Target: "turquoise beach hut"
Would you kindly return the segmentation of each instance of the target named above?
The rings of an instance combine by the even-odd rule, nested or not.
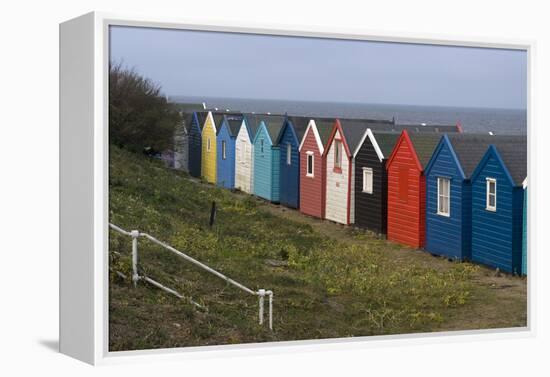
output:
[[[266,115],[259,117],[250,117],[249,121],[258,122],[257,132],[254,138],[254,181],[253,186],[255,195],[275,203],[280,202],[280,147],[276,145],[276,141],[283,125],[284,117],[280,116]]]

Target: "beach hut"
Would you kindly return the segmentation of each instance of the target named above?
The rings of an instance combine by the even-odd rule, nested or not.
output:
[[[382,234],[386,234],[387,230],[387,178],[386,163],[400,134],[396,132],[378,131],[368,128],[364,133],[354,153],[355,195],[355,225]]]
[[[253,143],[255,134],[259,123],[255,114],[245,114],[236,138],[235,147],[235,188],[251,194],[253,193],[253,170],[254,166],[253,161]]]
[[[300,179],[300,162],[299,149],[300,143],[308,126],[309,119],[305,117],[299,117],[292,116],[286,117],[276,143],[280,148],[279,160],[280,168],[280,203],[290,208],[299,208],[300,188],[299,189]]]
[[[386,128],[386,124],[380,124],[375,121],[367,120],[345,119],[336,119],[324,153],[326,179],[325,218],[335,222],[347,225],[354,223],[355,219],[355,177],[353,165],[354,161],[353,154],[363,135],[369,127],[376,128]]]
[[[209,110],[202,131],[202,150],[201,173],[201,177],[210,183],[216,183],[216,178],[217,170],[216,166],[217,162],[217,144],[216,140],[217,134],[217,128],[221,122],[223,114],[213,113]]]
[[[254,180],[253,187],[255,195],[275,203],[280,202],[279,177],[280,166],[279,157],[279,146],[275,144],[284,121],[284,116],[265,115],[260,118],[253,144],[254,162],[254,172],[253,170]]]
[[[499,269],[511,273],[521,274],[522,254],[524,190],[522,184],[526,177],[527,169],[527,145],[525,136],[516,136],[515,142],[489,147],[472,175],[472,261]]]
[[[218,186],[230,189],[235,188],[235,152],[236,138],[243,122],[243,116],[239,114],[225,114],[222,119],[217,136],[217,162],[216,167],[217,171],[216,176],[216,182]]]
[[[515,137],[468,134],[449,134],[442,137],[425,169],[426,185],[426,238],[425,249],[431,253],[459,260],[471,260],[471,176],[490,144],[501,144],[514,141]]]
[[[425,233],[425,182],[424,169],[437,145],[441,135],[421,133],[410,133],[405,129],[401,134],[386,164],[388,179],[388,208],[387,239],[416,248],[424,247]]]
[[[188,140],[189,146],[189,174],[195,177],[201,177],[202,155],[202,131],[208,112],[193,112],[189,122],[188,132],[189,132]]]
[[[527,219],[528,215],[527,206],[528,195],[527,190],[527,178],[523,182],[524,192],[523,218],[523,222],[522,257],[522,274],[527,276],[527,242],[528,238],[527,225]]]
[[[324,151],[335,122],[335,118],[315,118],[309,120],[308,125],[302,139],[299,147],[300,167],[300,211],[304,214],[319,218],[324,218],[325,204],[325,178],[326,174],[325,165],[325,161],[323,157]]]

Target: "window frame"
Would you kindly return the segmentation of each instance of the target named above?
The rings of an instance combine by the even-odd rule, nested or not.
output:
[[[210,137],[207,137],[207,152],[210,152],[211,150],[211,141]]]
[[[369,194],[373,194],[373,186],[374,180],[373,169],[369,167],[363,167],[362,170],[362,192],[365,193]],[[368,184],[369,183],[367,178],[366,180],[366,177],[370,177],[370,189]]]
[[[342,168],[342,140],[340,139],[335,139],[334,141],[335,145],[334,158],[334,169],[339,170],[343,169]]]
[[[289,167],[291,165],[292,159],[292,147],[290,143],[287,143],[286,152],[286,163]]]
[[[306,177],[309,177],[314,178],[314,153],[311,151],[307,151],[306,154]],[[310,162],[309,158],[311,157],[311,173],[309,173]]]
[[[437,215],[448,217],[450,217],[451,207],[451,198],[450,194],[451,188],[451,179],[447,177],[437,177]],[[447,211],[441,211],[442,198],[447,198]],[[447,183],[447,191],[446,195],[442,191],[442,185],[443,181]]]
[[[224,140],[222,140],[221,148],[222,152],[222,160],[226,160],[226,141]]]
[[[262,137],[260,140],[260,153],[263,154],[264,154],[264,140]]]
[[[486,210],[492,212],[496,212],[497,210],[497,179],[495,178],[490,177],[486,177]],[[494,196],[494,204],[492,207],[490,204],[490,195]],[[494,193],[490,194],[490,188],[491,184],[494,184]]]

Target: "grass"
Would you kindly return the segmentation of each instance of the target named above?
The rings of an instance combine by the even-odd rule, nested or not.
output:
[[[266,288],[274,291],[274,332],[257,323],[258,307],[257,298],[247,294],[144,239],[139,238],[140,272],[205,305],[207,311],[196,309],[185,300],[179,299],[142,282],[135,288],[131,285],[130,238],[110,231],[110,331],[109,342],[111,351],[238,343],[409,333],[448,330],[526,326],[526,279],[499,274],[485,268],[466,263],[454,263],[386,241],[368,232],[306,217],[295,211],[272,205],[250,196],[204,184],[183,173],[167,169],[158,161],[110,146],[110,221],[128,230],[137,229],[152,235],[253,289]],[[211,203],[215,199],[218,210],[215,226],[208,227]]]

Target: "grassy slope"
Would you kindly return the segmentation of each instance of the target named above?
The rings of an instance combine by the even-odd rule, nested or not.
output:
[[[313,219],[267,204],[247,195],[234,193],[191,180],[187,175],[166,169],[158,162],[111,146],[110,177],[110,221],[126,229],[138,229],[159,238],[253,289],[271,289],[275,292],[273,333],[257,324],[257,299],[204,272],[146,240],[140,239],[140,268],[142,272],[205,305],[209,312],[198,311],[187,303],[143,283],[136,288],[113,272],[110,279],[110,350],[119,350],[355,336],[476,328],[522,326],[526,317],[525,280],[508,276],[494,277],[492,271],[465,263],[452,263],[378,239],[364,232]],[[110,231],[111,269],[130,275],[130,239]],[[209,209],[212,200],[216,200],[218,208],[216,224],[211,230],[208,226]],[[287,262],[288,266],[272,267],[271,259]]]

